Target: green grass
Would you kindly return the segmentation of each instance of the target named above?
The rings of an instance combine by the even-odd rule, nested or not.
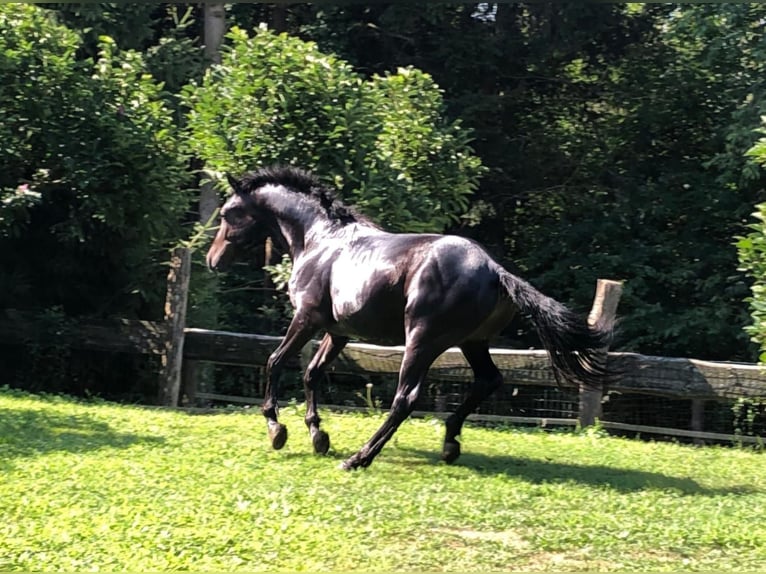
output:
[[[585,570],[682,570],[739,571],[766,570],[766,462],[762,453],[740,448],[696,447],[606,437],[598,432],[573,433],[467,427],[463,434],[463,456],[451,467],[437,461],[444,429],[440,421],[409,420],[369,469],[344,473],[337,464],[360,447],[381,422],[380,417],[322,413],[334,445],[328,457],[313,456],[299,407],[285,407],[280,415],[292,433],[285,449],[276,453],[268,447],[264,421],[255,410],[203,415],[27,395],[0,390],[0,570],[270,570],[452,571]]]

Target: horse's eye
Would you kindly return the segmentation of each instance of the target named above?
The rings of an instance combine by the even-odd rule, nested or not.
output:
[[[248,223],[250,219],[244,210],[240,208],[233,208],[226,211],[223,217],[226,222],[233,227],[240,227]]]

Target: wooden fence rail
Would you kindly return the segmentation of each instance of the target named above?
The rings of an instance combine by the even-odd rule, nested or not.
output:
[[[700,361],[692,359],[659,357],[628,353],[612,352],[608,354],[608,364],[625,372],[609,389],[626,393],[648,394],[673,398],[715,400],[737,398],[766,398],[766,370],[754,364]],[[245,366],[263,366],[282,338],[270,336],[186,328],[185,359]],[[556,382],[546,352],[542,350],[515,350],[492,348],[491,353],[507,384],[555,386]],[[333,363],[333,371],[346,374],[365,373],[398,374],[404,347],[385,347],[359,343],[350,343]],[[428,375],[433,378],[471,382],[473,375],[460,350],[452,347],[435,361]],[[292,367],[299,368],[297,357]]]
[[[624,375],[611,386],[610,390],[675,398],[712,400],[766,397],[766,370],[759,365],[746,363],[714,362],[683,358],[656,357],[630,353],[609,352],[608,363],[624,371]],[[163,323],[121,320],[68,324],[64,332],[33,321],[27,315],[5,311],[0,316],[0,344],[65,344],[78,349],[163,355],[169,331]],[[263,366],[279,342],[281,337],[186,328],[183,361],[200,361],[245,366]],[[546,353],[542,350],[513,350],[496,348],[491,350],[493,358],[504,375],[507,384],[552,386],[556,384]],[[351,342],[334,363],[334,371],[341,373],[398,373],[403,347],[385,347]],[[432,378],[471,381],[472,374],[461,352],[453,347],[436,360],[429,374]],[[291,366],[299,369],[300,363],[297,357]]]

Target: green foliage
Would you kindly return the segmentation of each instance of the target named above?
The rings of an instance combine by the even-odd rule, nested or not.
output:
[[[732,406],[733,422],[736,434],[742,436],[759,436],[760,440],[758,444],[759,448],[764,449],[764,444],[763,437],[759,435],[759,430],[766,419],[766,397],[762,398],[741,398],[736,400]]]
[[[746,318],[741,303],[748,287],[736,271],[736,253],[730,244],[764,179],[743,156],[753,139],[744,136],[753,126],[753,92],[764,70],[762,57],[746,48],[747,27],[734,16],[753,23],[763,16],[742,13],[742,7],[691,6],[672,10],[657,8],[626,20],[651,18],[655,25],[638,42],[628,39],[618,58],[586,59],[579,53],[561,73],[566,87],[547,95],[543,107],[528,114],[520,130],[542,136],[524,149],[537,162],[548,160],[553,170],[538,169],[524,178],[529,194],[516,198],[517,210],[504,210],[509,226],[508,246],[544,290],[587,304],[597,276],[626,280],[626,291],[620,305],[622,346],[647,353],[717,359],[752,360],[753,352],[741,330]]]
[[[428,72],[444,90],[448,114],[462,119],[475,135],[475,150],[489,169],[474,197],[475,204],[461,232],[480,240],[546,292],[581,309],[589,304],[597,276],[626,280],[626,289],[619,310],[622,317],[619,342],[621,348],[654,354],[750,360],[754,352],[742,330],[748,316],[742,302],[748,287],[736,270],[736,253],[730,242],[761,195],[764,174],[742,155],[754,142],[753,130],[764,107],[765,46],[761,29],[766,10],[759,4],[675,5],[501,3],[496,5],[430,5],[325,6],[301,29],[363,70],[379,71],[410,63]],[[537,344],[533,333],[525,342]]]
[[[411,68],[364,81],[345,61],[319,51],[315,44],[261,29],[252,37],[237,27],[228,34],[230,44],[224,51],[222,64],[211,68],[202,83],[185,90],[185,100],[190,109],[188,121],[192,149],[212,170],[240,172],[273,163],[293,164],[312,169],[341,190],[341,195],[388,228],[414,231],[441,230],[467,209],[467,198],[476,186],[481,165],[468,146],[468,136],[458,122],[446,123],[441,117],[442,95],[428,75]]]
[[[165,7],[158,3],[101,3],[46,3],[45,8],[53,8],[57,19],[68,28],[80,31],[81,41],[80,49],[88,56],[95,57],[99,51],[98,45],[102,36],[110,36],[121,48],[133,50],[143,50],[154,43],[155,29],[160,25]]]
[[[362,85],[361,115],[346,127],[351,133],[358,156],[345,164],[350,182],[345,182],[345,189],[350,189],[350,200],[364,211],[382,222],[388,229],[415,231],[442,231],[467,210],[469,196],[476,185],[480,162],[470,151],[468,133],[458,121],[447,125],[442,118],[442,95],[430,76],[414,68],[400,68],[396,74],[376,75]],[[365,176],[353,177],[360,169]]]
[[[193,151],[212,168],[237,172],[277,161],[312,167],[349,200],[391,230],[451,230],[476,238],[545,292],[581,308],[588,305],[597,276],[627,280],[621,305],[621,348],[655,354],[748,360],[754,355],[747,334],[766,350],[764,172],[765,145],[754,131],[765,111],[766,45],[763,34],[766,7],[757,4],[352,4],[275,6],[234,4],[227,14],[245,28],[271,18],[292,36],[232,30],[222,64],[179,94],[190,78],[202,76],[200,5],[62,4],[0,6],[0,308],[47,309],[48,315],[103,314],[158,318],[164,289],[166,248],[189,235],[180,224],[197,193],[186,189],[188,152]],[[284,297],[273,298],[260,274],[221,278],[223,297],[197,252],[189,318],[197,325],[263,330],[252,323],[263,318],[277,332],[288,315]],[[67,349],[32,349],[34,357],[54,356],[49,365],[37,364],[41,376],[57,370],[62,385]],[[753,323],[746,334],[748,282],[735,270],[738,264],[752,283],[750,310]],[[205,236],[199,226],[188,242],[197,246]],[[756,223],[748,217],[757,204]],[[253,268],[264,262],[256,253]],[[283,277],[288,268],[273,266]]]
[[[761,350],[760,361],[766,363],[766,204],[760,204],[755,207],[759,210],[752,214],[759,221],[748,225],[750,231],[747,235],[739,237],[736,244],[738,251],[741,270],[746,272],[753,280],[751,287],[751,297],[747,298],[751,314],[751,324],[746,326],[745,330],[750,334],[752,340],[758,344]]]
[[[56,340],[43,343],[37,340],[24,341],[25,345],[21,353],[26,363],[26,368],[20,370],[20,374],[14,382],[21,387],[32,392],[63,392],[71,388],[70,381],[70,371],[68,367],[72,355],[68,340],[73,333],[74,326],[72,320],[65,315],[60,307],[53,307],[41,312],[37,320],[41,332],[53,332],[57,334]]]
[[[110,36],[121,49],[141,52],[148,70],[166,88],[163,94],[175,108],[179,90],[192,78],[202,75],[204,64],[203,51],[200,41],[202,22],[194,15],[202,10],[193,4],[175,3],[50,3],[43,6],[54,11],[57,18],[69,28],[78,31],[82,39],[77,52],[83,56],[97,58],[100,52],[101,37]],[[179,114],[176,121],[181,122],[184,118]]]
[[[190,149],[213,171],[238,173],[275,163],[297,165],[312,169],[345,199],[391,230],[440,231],[459,217],[465,210],[482,168],[468,146],[468,133],[456,122],[446,122],[441,116],[443,105],[442,94],[429,75],[412,68],[401,69],[395,74],[381,74],[365,80],[344,61],[320,51],[315,44],[261,29],[252,37],[235,26],[228,35],[221,65],[210,67],[202,82],[189,85],[182,94],[189,111],[187,118]],[[277,289],[286,282],[291,267],[284,262],[271,267],[256,254],[249,269],[233,271],[221,280],[218,323],[228,328],[265,332],[282,332],[292,313],[285,294],[271,291],[258,268],[265,262]]]
[[[166,7],[167,12],[164,20],[170,28],[157,41],[144,52],[147,68],[158,81],[162,82],[166,97],[170,98],[175,108],[178,106],[179,91],[191,80],[201,75],[205,64],[203,51],[195,31],[199,25],[193,14],[193,8],[189,5],[183,12],[180,6],[171,5]],[[178,112],[178,121],[183,122],[183,114]]]
[[[3,149],[0,159],[0,262],[13,281],[0,283],[0,306],[43,309],[58,304],[67,314],[160,314],[167,247],[182,235],[180,223],[192,197],[184,188],[187,181],[186,163],[171,110],[164,104],[162,86],[151,77],[139,52],[119,50],[111,38],[101,37],[97,60],[77,59],[80,36],[55,22],[50,12],[31,5],[0,5],[0,139]]]
[[[736,246],[738,251],[740,270],[745,271],[752,281],[750,297],[746,299],[750,310],[751,323],[745,327],[751,338],[761,349],[760,362],[766,363],[766,203],[756,204],[756,211],[752,215],[756,222],[747,224],[748,233],[737,238]],[[762,138],[749,150],[748,154],[753,157],[762,165],[766,165],[766,138]]]
[[[747,291],[746,283],[736,272],[736,252],[730,244],[763,184],[763,177],[744,156],[753,139],[752,132],[760,104],[760,79],[765,71],[761,55],[748,44],[749,27],[763,17],[745,6],[700,6],[661,11],[654,30],[618,60],[589,66],[593,81],[579,73],[571,79],[592,89],[583,115],[568,115],[572,135],[560,131],[559,155],[563,153],[572,167],[564,185],[522,200],[523,211],[512,212],[514,249],[524,254],[522,262],[547,290],[571,289],[585,303],[597,275],[626,280],[626,292],[620,306],[622,345],[645,353],[719,359],[752,360],[753,351],[742,331],[747,316],[741,302]],[[533,234],[520,218],[527,217],[540,231]],[[538,158],[542,149],[531,153]]]
[[[146,571],[193,570],[216,571],[444,571],[448,572],[569,570],[626,571],[761,571],[766,567],[765,524],[758,518],[766,512],[766,478],[763,472],[763,454],[750,449],[687,446],[646,442],[582,433],[466,427],[463,434],[464,455],[451,467],[438,462],[444,424],[437,420],[408,420],[369,469],[350,473],[337,469],[338,462],[362,444],[381,423],[379,416],[321,413],[334,446],[328,457],[313,456],[307,432],[294,432],[283,451],[273,451],[248,410],[230,410],[208,416],[70,400],[58,396],[36,397],[0,390],[0,472],[0,569],[15,571]],[[280,416],[292,431],[303,430],[303,407],[286,406]]]
[[[288,254],[283,254],[279,263],[263,265],[263,270],[269,277],[274,289],[270,299],[257,309],[276,332],[283,333],[293,317],[294,311],[287,293],[287,286],[292,273],[292,263]]]

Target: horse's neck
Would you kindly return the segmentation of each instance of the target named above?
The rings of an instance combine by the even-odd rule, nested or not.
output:
[[[271,194],[263,196],[264,206],[271,212],[274,217],[278,231],[287,245],[293,260],[299,256],[307,249],[331,233],[332,225],[320,208],[309,201],[302,201],[300,197],[290,192],[272,192]]]

